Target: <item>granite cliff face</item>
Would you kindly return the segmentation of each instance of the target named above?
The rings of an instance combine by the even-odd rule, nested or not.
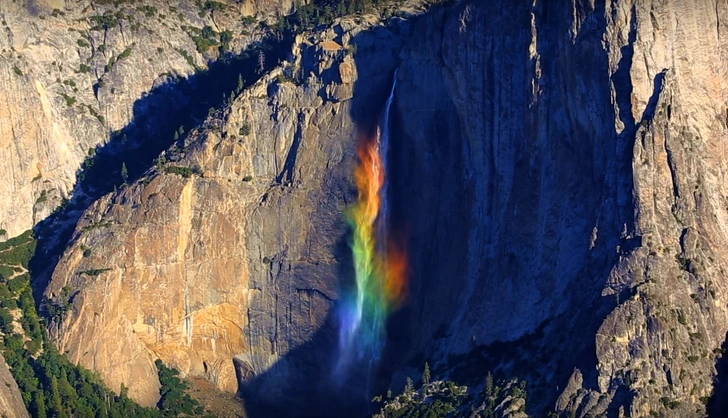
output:
[[[403,204],[414,228],[412,248],[416,248],[413,294],[421,304],[412,315],[415,343],[427,357],[428,340],[440,330],[439,353],[467,352],[474,347],[502,341],[522,354],[504,353],[498,343],[482,351],[480,361],[506,373],[517,374],[531,382],[536,403],[549,403],[562,390],[555,408],[582,416],[620,410],[637,417],[653,412],[676,416],[699,415],[712,389],[713,363],[727,331],[724,286],[725,196],[722,152],[725,135],[726,80],[724,47],[725,3],[636,1],[516,4],[484,6],[463,4],[429,24],[431,38],[405,49],[400,75],[402,86],[397,105],[401,117],[402,155],[415,162],[414,170],[403,170],[402,185],[423,184]]]
[[[214,115],[188,138],[163,154],[158,163],[142,180],[96,202],[80,220],[70,246],[55,271],[46,293],[61,303],[72,303],[73,310],[52,329],[61,350],[88,367],[99,371],[112,388],[128,385],[130,396],[145,404],[154,404],[159,396],[153,361],[158,357],[188,375],[207,377],[223,390],[238,390],[233,357],[238,365],[237,373],[247,377],[266,371],[291,350],[307,342],[324,323],[338,292],[339,265],[334,254],[345,232],[341,211],[352,197],[348,178],[352,168],[355,130],[350,108],[356,67],[346,46],[334,41],[335,32],[331,30],[317,39],[299,38],[293,55],[297,59],[274,71]],[[259,383],[270,399],[277,399],[282,391],[290,390],[286,367],[279,374]],[[325,360],[305,357],[309,368]]]
[[[105,142],[111,133],[124,127],[137,115],[150,113],[155,110],[139,107],[138,99],[156,87],[178,77],[186,77],[224,53],[238,53],[250,43],[260,38],[257,21],[291,10],[291,1],[265,2],[265,7],[257,2],[217,2],[226,5],[225,10],[210,11],[194,1],[157,1],[151,2],[32,0],[1,2],[0,7],[1,28],[0,41],[0,79],[0,160],[4,161],[7,173],[0,181],[0,195],[14,197],[0,201],[0,240],[20,234],[45,218],[65,198],[69,198],[76,182],[76,174],[89,150]],[[219,40],[219,34],[229,30],[232,37],[222,52],[218,46],[201,51],[194,39],[206,25],[213,29],[210,39]],[[240,19],[246,15],[253,21]]]
[[[341,210],[355,198],[351,182],[356,132],[373,128],[397,67],[391,162],[393,217],[408,232],[411,273],[410,304],[396,316],[382,380],[417,372],[406,368],[428,360],[435,370],[478,383],[488,370],[505,377],[516,376],[529,382],[529,412],[541,414],[551,410],[574,415],[703,416],[728,326],[725,287],[726,200],[723,143],[726,132],[726,32],[728,6],[724,2],[631,1],[463,2],[383,25],[375,18],[344,19],[332,28],[296,39],[291,59],[213,115],[181,144],[174,145],[142,179],[97,201],[82,218],[45,294],[72,309],[51,330],[70,358],[100,372],[114,389],[124,382],[135,399],[150,405],[157,399],[153,360],[158,357],[189,375],[204,376],[226,390],[241,386],[248,395],[265,402],[291,398],[290,407],[311,406],[330,389],[324,377],[336,335],[332,313],[340,290],[352,276]]]
[[[0,384],[4,388],[0,392],[0,415],[9,418],[25,418],[29,416],[24,404],[23,399],[17,384],[13,378],[7,365],[1,354],[0,356]]]
[[[636,1],[632,2],[543,2],[485,6],[466,3],[430,20],[425,43],[416,39],[403,51],[397,107],[401,120],[402,155],[413,167],[402,170],[401,185],[414,193],[403,198],[404,215],[414,227],[413,293],[413,345],[431,357],[428,339],[437,334],[440,357],[490,344],[476,360],[507,374],[520,374],[532,384],[533,399],[542,411],[561,392],[555,409],[583,416],[621,410],[634,416],[646,416],[652,411],[678,417],[700,414],[712,389],[713,365],[727,329],[724,288],[725,196],[722,152],[726,126],[725,19],[725,3]]]

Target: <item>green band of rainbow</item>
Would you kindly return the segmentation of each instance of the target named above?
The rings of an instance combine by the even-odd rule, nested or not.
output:
[[[354,352],[360,357],[366,355],[374,359],[378,358],[384,343],[385,322],[388,316],[403,303],[406,292],[407,257],[401,246],[396,244],[388,232],[386,196],[386,168],[381,133],[379,129],[374,137],[360,136],[358,151],[359,163],[355,172],[355,179],[358,190],[358,200],[348,212],[348,219],[353,231],[351,243],[355,268],[356,294],[345,302],[341,317],[340,348],[344,358],[351,359]]]

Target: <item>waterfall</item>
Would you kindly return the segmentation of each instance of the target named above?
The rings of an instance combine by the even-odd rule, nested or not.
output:
[[[385,343],[385,327],[388,316],[401,305],[404,298],[406,279],[406,255],[391,237],[390,208],[388,197],[388,153],[390,145],[390,117],[396,89],[396,70],[391,90],[373,137],[360,134],[358,148],[359,163],[355,171],[355,179],[358,191],[358,201],[348,210],[347,217],[352,228],[351,246],[353,254],[356,284],[355,294],[344,296],[340,314],[340,340],[337,373],[343,373],[353,360],[372,362],[378,360]]]

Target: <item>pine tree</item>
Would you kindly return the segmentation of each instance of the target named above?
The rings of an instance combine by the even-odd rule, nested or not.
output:
[[[128,179],[128,171],[126,166],[125,163],[122,163],[121,170],[121,176],[124,183],[127,183]]]
[[[258,53],[258,64],[257,71],[260,75],[261,74],[265,71],[265,55],[264,53],[261,49]]]
[[[58,382],[56,377],[52,375],[51,380],[51,406],[53,414],[51,415],[58,417],[66,417],[58,387]]]
[[[404,391],[406,395],[409,395],[413,393],[414,392],[414,388],[412,379],[409,377],[407,377]]]
[[[485,392],[487,397],[491,397],[493,394],[493,379],[492,375],[489,371],[486,377]]]
[[[430,369],[428,364],[426,361],[424,368],[423,374],[422,375],[422,379],[424,385],[429,384],[431,376],[430,371]]]
[[[243,90],[245,86],[245,81],[241,73],[240,75],[239,73],[236,91],[237,95],[238,94],[243,91]]]
[[[37,391],[39,392],[34,392],[33,397],[33,404],[32,409],[34,412],[34,416],[38,418],[47,418],[47,411],[45,403],[45,397],[42,391]]]

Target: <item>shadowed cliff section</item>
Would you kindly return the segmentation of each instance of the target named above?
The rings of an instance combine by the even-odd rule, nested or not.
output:
[[[704,406],[685,397],[685,392],[706,393],[704,372],[711,345],[695,347],[702,331],[723,336],[723,324],[704,330],[701,320],[707,316],[721,324],[723,317],[710,315],[701,298],[711,281],[692,270],[685,248],[706,248],[701,244],[683,244],[687,224],[713,237],[714,250],[724,236],[701,223],[723,215],[706,209],[699,221],[682,214],[683,207],[701,206],[705,193],[693,172],[702,164],[693,156],[703,143],[687,142],[691,121],[675,117],[675,98],[683,81],[660,60],[642,62],[638,31],[648,32],[661,24],[641,1],[605,11],[605,5],[577,1],[530,4],[465,2],[429,18],[424,26],[415,28],[402,53],[396,107],[399,155],[396,192],[403,218],[413,226],[409,245],[412,262],[411,339],[406,366],[394,381],[417,375],[426,359],[441,376],[451,371],[471,385],[481,384],[488,370],[503,378],[517,377],[529,381],[529,413],[544,414],[556,408],[560,413],[620,415],[620,411],[686,414]],[[665,328],[689,329],[678,335],[666,335]],[[683,381],[676,383],[675,370],[682,370]],[[685,198],[687,186],[699,191]],[[673,257],[677,241],[684,251]],[[655,389],[654,382],[667,382],[663,389]],[[720,125],[704,130],[723,132]],[[703,84],[719,78],[710,74]]]
[[[187,79],[170,74],[166,83],[154,88],[147,94],[135,102],[132,121],[121,130],[112,132],[107,142],[93,150],[89,150],[89,155],[78,172],[76,185],[72,194],[68,200],[33,229],[38,241],[38,248],[31,264],[33,271],[40,273],[34,275],[34,292],[36,300],[40,302],[48,280],[64,250],[71,244],[69,240],[79,218],[90,205],[102,196],[123,187],[143,177],[146,171],[153,166],[159,154],[176,144],[182,149],[189,131],[199,126],[207,117],[219,112],[232,94],[238,94],[276,66],[290,52],[291,36],[289,32],[284,36],[270,36],[236,56],[224,57],[217,61],[209,63],[209,69],[198,71]],[[260,69],[259,54],[265,54],[264,67]]]
[[[466,2],[430,15],[414,31],[402,53],[396,104],[392,193],[398,220],[410,226],[409,245],[412,269],[412,295],[408,311],[406,357],[398,356],[397,364],[409,367],[395,377],[395,390],[407,374],[416,376],[426,360],[441,374],[451,371],[466,384],[482,384],[488,370],[503,378],[517,377],[529,381],[529,412],[541,414],[552,409],[575,367],[584,372],[584,387],[598,391],[595,334],[605,318],[617,305],[615,296],[602,296],[603,287],[620,257],[612,251],[622,241],[623,257],[635,248],[624,243],[632,237],[622,234],[621,225],[634,210],[631,204],[631,151],[634,138],[634,123],[623,137],[615,130],[607,52],[600,46],[607,26],[603,4],[595,10],[580,4],[575,18],[566,4],[542,3],[533,8],[528,3],[488,4]],[[589,238],[596,224],[599,228],[598,238],[590,245]],[[580,21],[579,33],[572,33],[573,18]],[[631,57],[626,55],[621,68],[628,68]],[[629,77],[620,89],[630,91]],[[568,335],[569,350],[562,343]],[[629,404],[628,398],[614,403]]]
[[[718,418],[723,417],[728,409],[728,358],[726,354],[728,351],[728,332],[726,338],[719,349],[720,355],[715,365],[716,371],[713,382],[712,395],[708,401],[707,406],[708,418]]]
[[[371,397],[386,390],[391,375],[398,362],[390,360],[391,350],[386,350],[382,362],[370,364],[367,359],[354,361],[341,381],[334,375],[340,353],[338,344],[339,332],[338,301],[335,301],[323,325],[309,340],[288,352],[263,373],[250,376],[250,366],[236,358],[236,365],[241,383],[240,394],[245,398],[247,411],[252,418],[275,416],[310,417],[349,417],[368,416],[375,412],[371,406]],[[357,78],[354,84],[354,94],[348,105],[349,115],[354,123],[353,131],[347,133],[348,139],[345,148],[348,171],[328,173],[324,183],[330,197],[332,191],[343,196],[348,206],[357,199],[353,178],[358,135],[371,135],[376,128],[393,82],[392,76],[398,64],[397,55],[413,22],[396,19],[385,26],[377,26],[359,33],[351,39],[350,44],[356,45]],[[310,220],[322,220],[320,225],[315,223],[312,228],[317,231],[329,230],[329,222],[335,225],[330,232],[338,234],[338,241],[330,250],[337,262],[335,279],[339,296],[354,291],[354,269],[349,241],[351,232],[345,223],[344,207],[331,206],[331,202],[321,202],[321,208]],[[302,145],[298,131],[280,177],[289,183],[296,161],[296,151]],[[285,276],[275,278],[276,287],[287,287]],[[285,269],[285,259],[277,260],[271,261],[278,269]],[[390,329],[389,337],[401,338],[401,331]],[[316,273],[311,269],[297,272],[300,277]],[[271,396],[270,391],[276,391],[280,396]],[[398,191],[390,190],[391,198]],[[393,145],[400,139],[392,138]]]
[[[391,115],[390,190],[393,223],[399,226],[407,240],[411,267],[411,293],[408,305],[392,317],[388,331],[388,345],[370,390],[372,395],[400,389],[405,375],[414,376],[426,360],[441,374],[451,371],[466,384],[480,384],[489,370],[503,378],[518,377],[529,381],[532,413],[550,411],[570,377],[576,367],[584,372],[584,387],[597,391],[595,333],[618,302],[614,296],[601,296],[604,285],[619,256],[609,252],[627,237],[621,234],[622,214],[633,212],[630,201],[617,196],[631,196],[630,152],[635,130],[633,122],[619,145],[610,93],[609,61],[600,45],[606,26],[603,5],[596,10],[580,9],[578,18],[584,20],[575,41],[568,37],[572,16],[565,5],[479,4],[468,2],[451,7],[436,8],[420,18],[364,32],[355,38],[357,74],[351,112],[359,130],[373,131],[391,86],[393,70],[399,66],[398,83]],[[290,352],[267,372],[250,380],[244,390],[259,391],[268,377],[291,369],[289,365],[322,350],[335,353],[335,332],[322,330],[310,342]],[[303,416],[338,415],[336,404],[343,407],[353,386],[327,393],[324,410],[293,408]],[[294,371],[290,396],[318,399],[323,395],[305,386],[311,377],[307,368]],[[408,35],[397,48],[382,48],[382,38],[390,39],[389,31]],[[538,39],[535,48],[538,60],[529,54],[532,14]],[[589,238],[596,223],[599,227],[599,239],[589,249]],[[261,417],[272,411],[261,405],[258,413]],[[320,376],[327,376],[327,364],[322,364]],[[562,349],[568,334],[570,350]],[[628,68],[630,57],[626,57],[621,68]],[[625,256],[633,249],[623,243]],[[354,273],[344,269],[342,279]],[[326,327],[336,325],[330,316]],[[580,61],[578,70],[570,63]],[[599,116],[593,119],[585,109]]]

